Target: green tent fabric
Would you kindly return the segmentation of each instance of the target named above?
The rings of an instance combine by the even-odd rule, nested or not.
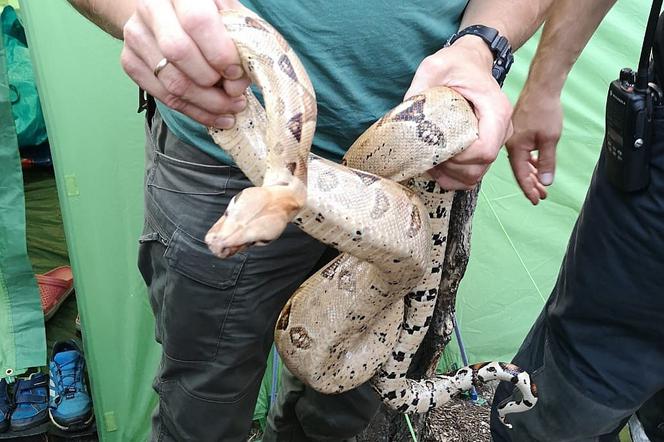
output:
[[[25,226],[25,215],[22,174],[14,123],[9,97],[9,88],[2,40],[0,38],[0,377],[10,376],[19,374],[27,368],[44,365],[46,360],[46,347],[43,317],[37,285],[27,253]]]
[[[547,200],[534,207],[523,197],[514,180],[505,151],[501,153],[484,180],[475,217],[470,261],[467,273],[461,284],[457,304],[459,322],[470,362],[492,359],[510,360],[543,306],[555,282],[571,231],[585,196],[602,145],[604,122],[604,109],[609,82],[617,78],[620,68],[628,66],[636,68],[651,2],[639,0],[627,2],[617,2],[589,43],[570,74],[563,92],[564,130],[557,151],[557,166],[554,185],[550,188]],[[534,55],[538,39],[534,38],[515,54],[515,63],[504,88],[514,104],[526,78],[530,60]],[[451,344],[448,349],[456,353],[458,346]]]
[[[159,349],[153,338],[154,323],[144,285],[136,266],[139,235],[142,227],[143,138],[142,115],[136,115],[137,90],[123,73],[118,62],[120,45],[91,25],[64,1],[50,2],[25,2],[20,4],[32,57],[56,171],[56,179],[70,260],[75,279],[76,298],[81,316],[86,357],[100,435],[105,440],[126,441],[146,439],[151,414],[156,402],[150,384],[159,359]]]
[[[23,181],[25,201],[27,250],[34,274],[44,273],[57,267],[69,265],[68,253],[62,220],[54,173],[51,169],[35,169],[23,170]],[[77,333],[75,325],[75,320],[78,313],[75,296],[70,296],[59,308],[57,312],[46,324],[46,351],[49,356],[55,342],[75,337]]]
[[[118,62],[121,46],[82,18],[65,2],[21,2],[53,155],[63,218],[84,329],[84,338],[100,435],[104,441],[145,440],[155,397],[149,385],[159,358],[159,349],[153,338],[153,321],[142,280],[136,268],[137,243],[142,221],[143,132],[142,116],[136,114],[137,88],[123,73]],[[515,184],[504,151],[484,181],[474,225],[473,247],[470,265],[459,294],[458,317],[470,361],[511,358],[544,303],[555,280],[567,240],[585,193],[602,140],[603,110],[607,86],[622,67],[636,65],[649,3],[645,0],[618,3],[603,24],[570,75],[563,97],[565,116],[565,133],[559,145],[558,172],[548,200],[535,208],[531,207]],[[514,102],[524,81],[536,44],[534,39],[516,54],[516,63],[508,79],[505,89]],[[264,391],[268,394],[270,381],[266,379]]]
[[[23,182],[25,199],[27,249],[29,258],[35,273],[44,273],[56,267],[69,265],[67,246],[63,228],[62,219],[54,173],[51,169],[35,169],[23,170]]]
[[[255,409],[253,418],[259,425],[261,429],[265,429],[266,419],[273,397],[278,390],[281,381],[280,370],[279,370],[282,364],[278,356],[275,359],[274,348],[273,346],[267,361],[266,374],[262,380]],[[272,375],[276,373],[276,379],[274,379]]]

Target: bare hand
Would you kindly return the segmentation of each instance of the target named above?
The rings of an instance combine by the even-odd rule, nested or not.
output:
[[[243,9],[242,5],[236,0],[138,0],[136,10],[123,27],[124,45],[121,56],[121,62],[125,71],[138,85],[164,104],[187,115],[205,125],[221,128],[233,127],[235,114],[246,108],[246,101],[242,94],[250,82],[241,67],[236,47],[228,35],[218,11],[222,9]],[[164,57],[169,63],[155,76],[154,69]]]
[[[497,156],[500,149],[512,132],[511,121],[512,106],[491,74],[492,56],[486,44],[475,36],[467,36],[459,39],[451,46],[443,49],[425,59],[418,68],[410,88],[406,94],[406,98],[429,88],[437,86],[447,86],[453,88],[473,104],[479,123],[479,138],[462,153],[429,170],[429,174],[445,189],[454,190],[464,190],[473,188],[477,185]]]
[[[551,185],[554,177],[556,148],[562,129],[563,113],[559,94],[541,89],[532,90],[526,87],[518,100],[512,120],[514,125],[514,135],[507,141],[506,145],[512,170],[517,181],[525,196],[535,205],[547,196],[546,186]]]

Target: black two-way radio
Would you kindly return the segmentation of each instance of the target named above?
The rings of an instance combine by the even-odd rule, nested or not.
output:
[[[623,68],[620,72],[619,78],[610,84],[607,99],[604,147],[606,154],[606,170],[609,181],[618,189],[628,192],[642,190],[648,186],[650,179],[649,167],[652,126],[653,104],[661,100],[661,91],[653,82],[653,73],[650,67],[650,57],[661,7],[663,0],[655,0],[652,5],[641,52],[638,68],[636,72],[629,68]]]

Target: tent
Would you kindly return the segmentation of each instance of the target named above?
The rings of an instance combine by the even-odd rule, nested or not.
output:
[[[81,312],[87,358],[100,435],[106,441],[144,440],[155,398],[150,385],[160,352],[153,338],[153,320],[143,283],[136,267],[137,241],[142,225],[143,116],[136,113],[138,88],[122,73],[119,63],[120,43],[108,37],[74,11],[65,1],[41,2],[25,0],[21,3],[54,158],[56,179],[71,263],[75,275],[78,306]],[[608,83],[616,77],[621,67],[636,65],[649,3],[641,0],[616,4],[572,72],[564,92],[565,132],[559,145],[557,178],[547,200],[534,209],[522,196],[511,175],[506,155],[503,151],[483,183],[475,221],[470,265],[459,294],[458,317],[470,360],[510,359],[543,305],[554,282],[569,235],[585,193],[603,137],[603,109]],[[534,38],[516,54],[516,63],[504,87],[514,102],[524,81],[537,42]]]

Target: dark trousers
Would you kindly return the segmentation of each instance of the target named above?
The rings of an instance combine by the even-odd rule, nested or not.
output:
[[[157,114],[147,130],[145,197],[145,226],[140,242],[139,267],[147,285],[156,324],[155,335],[163,350],[161,361],[153,386],[159,397],[159,405],[153,417],[152,440],[167,441],[246,441],[268,354],[273,341],[273,331],[278,313],[289,297],[311,272],[320,266],[326,247],[290,224],[283,235],[267,247],[253,247],[228,259],[219,259],[212,255],[203,240],[207,231],[222,214],[231,198],[251,184],[239,169],[221,164],[198,149],[182,142],[170,132]],[[377,396],[365,385],[358,391],[332,398],[311,392],[293,382],[284,382],[285,390],[279,393],[289,398],[281,401],[269,432],[275,440],[342,440],[360,432],[368,423],[378,405]],[[301,409],[314,410],[307,418],[319,419],[315,429],[300,426]],[[366,411],[358,417],[354,411],[358,406]],[[330,410],[328,401],[335,404]]]
[[[514,363],[529,371],[538,387],[539,401],[532,410],[508,417],[514,428],[509,430],[496,419],[496,405],[517,394],[510,385],[502,383],[496,392],[492,414],[492,434],[495,441],[598,441],[615,432],[652,397],[664,388],[664,110],[658,109],[656,113],[655,141],[651,151],[651,184],[646,190],[629,194],[617,190],[608,181],[605,171],[605,153],[601,154],[584,204],[572,234],[557,282],[550,297],[514,359]],[[654,410],[660,417],[664,419],[664,410]]]

